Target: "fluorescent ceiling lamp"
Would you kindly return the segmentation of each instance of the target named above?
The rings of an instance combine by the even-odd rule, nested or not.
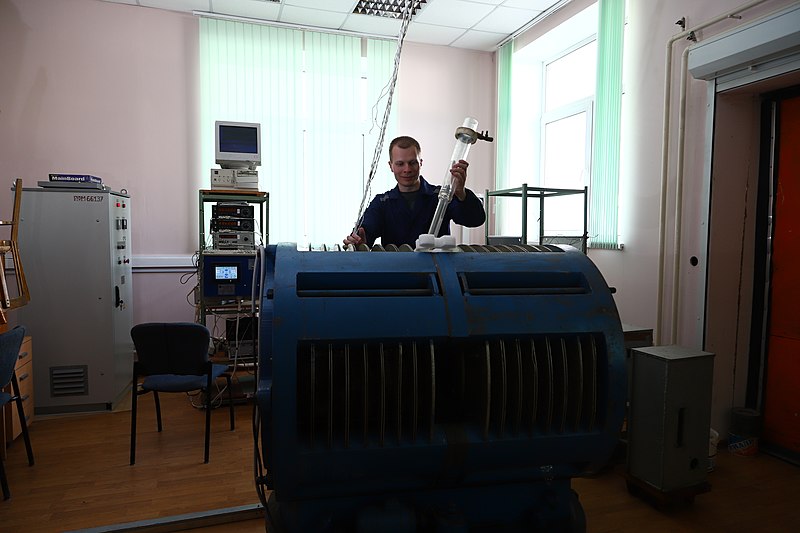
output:
[[[402,18],[409,0],[359,0],[354,8],[353,13],[373,16],[378,16],[397,19]],[[417,11],[426,3],[426,0],[411,0],[412,6],[412,16],[416,15]]]

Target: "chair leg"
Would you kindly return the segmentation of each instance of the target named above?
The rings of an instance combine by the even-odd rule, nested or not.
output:
[[[138,386],[136,377],[134,377],[132,389],[131,427],[130,456],[130,465],[134,465],[135,463],[136,430],[137,412],[138,396]]]
[[[18,383],[15,372],[12,376],[12,389],[14,393],[23,437],[25,443],[29,466],[34,466],[34,458],[29,434]]]
[[[153,391],[155,403],[157,419],[157,426],[158,432],[162,432],[162,421],[158,391]]]
[[[3,463],[3,459],[0,459],[0,485],[2,485],[3,500],[8,500],[11,496],[9,488]]]
[[[234,407],[232,399],[232,386],[231,377],[229,374],[225,374],[226,383],[228,391],[229,402],[230,424],[230,430],[234,432],[235,426],[235,418]]]
[[[209,369],[207,375],[207,383],[205,391],[205,408],[206,412],[205,429],[204,463],[209,463],[210,424],[211,410],[211,386],[212,382],[211,367],[209,363]]]

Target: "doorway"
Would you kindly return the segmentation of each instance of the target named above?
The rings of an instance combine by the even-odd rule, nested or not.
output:
[[[764,281],[764,298],[754,299],[753,332],[761,331],[759,346],[751,346],[750,360],[752,372],[747,397],[761,408],[763,424],[761,439],[761,448],[800,465],[800,384],[800,313],[797,308],[800,297],[800,278],[796,267],[800,262],[800,152],[797,148],[800,144],[800,86],[776,93],[765,95],[762,107],[762,170],[759,182],[759,202],[757,219],[762,222],[756,232],[762,249],[756,251],[756,276]]]

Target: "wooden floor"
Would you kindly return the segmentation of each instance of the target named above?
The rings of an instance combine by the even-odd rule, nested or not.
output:
[[[164,432],[157,434],[151,397],[141,399],[136,466],[128,465],[130,411],[38,418],[30,429],[37,464],[28,468],[21,438],[12,445],[5,463],[13,498],[0,504],[0,533],[67,531],[259,503],[253,482],[252,406],[236,406],[236,431],[229,432],[227,409],[213,411],[210,464],[202,464],[203,411],[192,407],[186,395],[164,394],[163,398]],[[664,513],[627,492],[621,464],[594,478],[576,479],[573,483],[586,513],[589,532],[747,532],[751,531],[800,532],[800,469],[764,454],[753,457],[732,456],[722,449],[716,459],[716,470],[709,475],[712,491],[697,496],[693,505]],[[202,533],[265,531],[262,519],[198,529]]]

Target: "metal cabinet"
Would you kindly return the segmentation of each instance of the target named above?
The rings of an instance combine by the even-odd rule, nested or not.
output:
[[[31,298],[28,304],[18,309],[18,320],[37,341],[36,371],[34,377],[36,414],[111,409],[129,391],[134,350],[130,335],[132,322],[131,227],[131,197],[108,189],[64,188],[26,188],[22,196],[19,232],[19,245]]]
[[[713,371],[713,353],[674,346],[636,347],[632,351],[632,386],[630,402],[628,466],[628,475],[662,493],[705,485],[707,475]]]

